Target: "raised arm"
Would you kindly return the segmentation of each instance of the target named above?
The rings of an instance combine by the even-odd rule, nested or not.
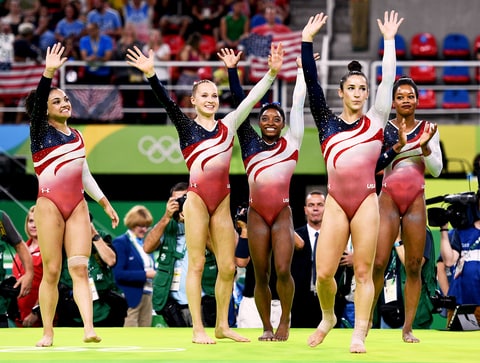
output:
[[[295,85],[292,97],[292,105],[290,113],[290,131],[293,137],[298,141],[298,145],[300,146],[303,137],[304,131],[304,107],[306,92],[306,85],[302,67],[301,59],[297,58],[297,76]]]
[[[384,39],[384,53],[382,61],[382,80],[377,90],[374,107],[372,111],[376,114],[379,119],[383,120],[384,125],[388,120],[388,116],[391,112],[392,96],[392,90],[395,79],[396,71],[395,36],[400,25],[404,19],[398,19],[398,13],[394,11],[389,12],[387,10],[384,14],[384,20],[383,24],[379,18],[377,22]]]
[[[271,51],[268,57],[269,70],[261,80],[252,88],[247,96],[238,106],[235,110],[231,112],[224,118],[224,122],[235,122],[235,128],[237,129],[248,116],[255,104],[261,99],[271,86],[282,66],[284,53],[283,47],[281,43],[277,45],[272,43],[271,47]]]

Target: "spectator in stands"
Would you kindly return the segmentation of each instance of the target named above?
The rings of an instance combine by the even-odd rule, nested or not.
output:
[[[7,15],[5,15],[2,19],[4,22],[10,24],[11,30],[14,35],[18,35],[18,28],[20,24],[24,22],[24,16],[21,10],[20,4],[20,0],[10,0],[7,7],[8,11]]]
[[[214,37],[217,43],[220,39],[219,30],[220,24],[220,20],[224,15],[225,8],[222,0],[195,0],[192,4],[193,30],[198,32],[203,35],[210,35]]]
[[[191,107],[190,99],[191,93],[190,91],[193,84],[200,79],[198,72],[198,66],[193,66],[191,67],[182,67],[180,75],[177,81],[177,86],[186,88],[184,89],[179,89],[175,91],[180,107],[188,108]],[[183,61],[196,62],[205,60],[200,50],[201,34],[197,32],[193,32],[188,38],[183,48],[179,54],[178,60]]]
[[[11,68],[11,64],[13,61],[14,50],[13,49],[13,44],[15,39],[15,35],[11,32],[11,26],[4,18],[0,18],[0,71],[7,71]],[[2,95],[0,98],[0,109],[6,105],[10,105],[13,101],[11,97],[6,96]],[[0,124],[4,123],[4,115],[3,111],[0,111]]]
[[[292,31],[287,25],[280,23],[276,22],[277,12],[276,7],[272,5],[268,5],[264,11],[264,16],[266,20],[266,23],[252,27],[250,32],[265,36],[276,33],[288,33]]]
[[[154,7],[156,0],[129,0],[122,8],[123,13],[124,27],[128,24],[133,24],[136,29],[136,35],[138,40],[143,43],[147,43],[149,38],[149,33],[152,28],[152,25],[154,13],[153,5]]]
[[[34,24],[30,23],[21,23],[18,29],[19,33],[13,44],[14,50],[14,61],[19,62],[34,61],[38,63],[42,63],[42,55],[40,49],[33,43],[35,28]]]
[[[135,47],[141,48],[145,45],[137,38],[136,25],[128,21],[122,29],[122,35],[116,43],[114,53],[112,58],[115,60],[124,60],[128,49]],[[138,85],[144,82],[143,74],[138,70],[131,67],[126,66],[122,67],[114,67],[113,69],[115,84],[126,85]],[[121,89],[123,107],[134,109],[138,107],[138,102],[141,90],[137,89]],[[123,120],[128,123],[140,123],[142,112],[125,112]]]
[[[32,258],[33,266],[33,279],[31,289],[28,295],[24,296],[18,296],[17,300],[19,315],[15,322],[20,327],[42,327],[41,321],[38,297],[39,291],[39,287],[43,274],[43,268],[41,255],[37,236],[37,232],[34,217],[35,206],[31,206],[28,212],[25,221],[25,231],[28,237],[26,244]],[[21,254],[16,253],[14,258],[14,262],[12,268],[12,273],[18,281],[21,276],[25,275],[25,269],[22,261]]]
[[[102,65],[105,62],[111,60],[113,53],[113,40],[109,35],[101,34],[99,25],[94,22],[87,24],[87,34],[81,38],[79,44],[81,59],[88,63],[84,79],[86,83],[99,84],[109,84],[112,71],[110,67]]]
[[[41,4],[42,3],[38,0],[30,0],[26,1],[20,1],[20,5],[21,11],[24,17],[30,21],[34,21],[38,16],[40,12]]]
[[[155,17],[158,18],[159,26],[162,34],[179,34],[184,40],[187,36],[189,27],[192,22],[192,17],[186,0],[157,0],[155,7]]]
[[[42,59],[46,53],[47,48],[52,46],[55,44],[56,40],[54,32],[50,28],[50,22],[51,18],[46,7],[40,7],[40,13],[38,17],[37,26],[35,30],[34,36],[40,50],[42,54]]]
[[[271,0],[261,0],[257,2],[254,11],[254,15],[251,17],[250,22],[250,29],[252,29],[257,26],[262,25],[267,23],[267,20],[265,14],[266,8],[270,6],[270,7],[274,7]],[[275,23],[280,24],[282,23],[282,20],[280,16],[276,15],[275,16]]]
[[[99,25],[101,34],[110,36],[115,42],[121,35],[122,27],[122,23],[121,18],[117,10],[114,9],[109,6],[108,0],[93,0],[93,4],[94,8],[87,13],[87,25],[90,23],[96,23]]]
[[[146,55],[151,48],[154,52],[155,60],[159,63],[171,60],[171,50],[169,45],[163,41],[163,39],[161,31],[157,29],[150,30],[150,35],[148,43],[143,46],[143,51]],[[169,67],[158,65],[155,68],[159,81],[165,86],[170,83],[170,74]],[[148,123],[165,124],[167,120],[167,114],[162,112],[160,113],[148,113],[144,122]],[[144,107],[157,108],[159,107],[152,90],[144,90],[144,104],[143,102]]]
[[[76,5],[72,2],[68,2],[64,8],[64,17],[56,24],[55,31],[55,35],[56,39],[60,42],[64,42],[67,37],[73,37],[73,40],[78,44],[80,38],[86,34],[86,28],[85,23],[81,20],[79,18],[80,13]]]
[[[243,0],[235,0],[232,4],[232,10],[226,15],[221,18],[220,23],[220,40],[218,48],[230,48],[236,50],[242,38],[248,35],[250,27],[250,19],[242,13],[243,5]]]

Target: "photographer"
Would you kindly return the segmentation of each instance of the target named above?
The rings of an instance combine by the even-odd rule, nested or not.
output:
[[[28,249],[21,236],[14,226],[10,218],[4,211],[0,210],[0,327],[8,327],[8,312],[10,304],[16,301],[17,296],[26,296],[30,291],[32,285],[33,275],[33,267],[32,258]],[[5,251],[8,247],[7,244],[14,247],[15,251],[19,256],[25,271],[24,275],[19,277],[17,281],[12,277],[5,279],[6,271],[4,267],[3,259]]]
[[[93,320],[96,327],[123,327],[128,307],[126,300],[122,295],[115,282],[112,269],[116,262],[116,254],[113,248],[111,235],[97,230],[91,222],[92,249],[88,264],[88,274],[90,279],[93,283],[92,287],[93,309]],[[59,301],[57,305],[57,326],[62,327],[81,327],[83,324],[79,310],[73,298],[73,287],[72,278],[69,272],[66,258],[64,258],[59,283]]]
[[[453,276],[449,286],[448,295],[455,296],[458,305],[467,304],[471,304],[480,305],[480,213],[477,200],[476,202],[465,205],[466,217],[470,222],[468,225],[454,228],[451,234],[451,241],[449,238],[448,224],[443,225],[440,230],[441,232],[440,251],[442,259],[446,267],[451,267]]]
[[[183,208],[183,204],[186,199],[188,184],[184,182],[176,183],[170,190],[170,197],[167,202],[165,214],[153,227],[145,237],[143,249],[147,254],[159,249],[159,255],[157,261],[157,272],[153,280],[153,308],[159,316],[161,314],[169,327],[192,327],[192,319],[188,304],[186,291],[188,264],[188,254],[186,245]],[[216,305],[214,295],[214,290],[217,273],[216,261],[213,253],[205,249],[205,266],[202,277],[202,298],[201,303],[202,319],[205,326],[214,327],[216,318]]]

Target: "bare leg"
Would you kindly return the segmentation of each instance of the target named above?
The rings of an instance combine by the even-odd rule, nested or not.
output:
[[[82,202],[76,208],[66,222],[65,241],[65,250],[67,255],[69,271],[72,278],[73,288],[73,296],[79,310],[84,326],[84,336],[83,341],[87,343],[93,342],[97,343],[102,340],[95,332],[93,322],[93,314],[92,293],[90,288],[87,268],[88,264],[88,259],[91,252],[91,247],[90,224],[86,202]]]
[[[35,345],[39,347],[48,347],[53,345],[54,332],[53,323],[56,307],[58,300],[58,283],[60,275],[62,259],[62,250],[64,230],[65,225],[62,217],[56,206],[49,200],[45,198],[39,198],[36,203],[34,215],[36,225],[38,233],[38,240],[42,256],[43,270],[43,275],[39,290],[39,303],[41,307],[43,328],[43,336]]]
[[[188,267],[186,289],[189,308],[192,318],[193,331],[192,342],[199,344],[216,344],[215,340],[208,336],[203,325],[201,309],[201,278],[205,262],[205,255],[206,241],[208,234],[208,228],[210,217],[204,203],[198,195],[192,192],[188,192],[188,196],[184,205],[185,225],[185,235],[187,243],[188,255]]]
[[[215,337],[219,339],[227,338],[239,342],[249,342],[249,339],[242,336],[237,333],[230,328],[228,320],[228,313],[230,301],[233,289],[233,283],[235,271],[234,255],[235,245],[235,236],[233,224],[230,211],[230,198],[228,195],[221,203],[211,217],[210,224],[210,235],[213,249],[217,260],[218,274],[215,289],[217,308],[217,315],[215,331]]]

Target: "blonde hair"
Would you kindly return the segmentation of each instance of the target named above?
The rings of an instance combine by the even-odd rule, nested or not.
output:
[[[29,216],[32,215],[32,218],[34,213],[35,207],[35,205],[34,205],[29,208],[29,209],[26,216],[24,228],[25,228],[26,236],[27,234],[28,238],[32,238],[32,237],[29,232],[28,227]]]
[[[153,218],[151,213],[145,206],[141,205],[136,205],[130,209],[127,213],[124,218],[124,224],[128,229],[132,229],[137,226],[149,226],[153,223]]]

